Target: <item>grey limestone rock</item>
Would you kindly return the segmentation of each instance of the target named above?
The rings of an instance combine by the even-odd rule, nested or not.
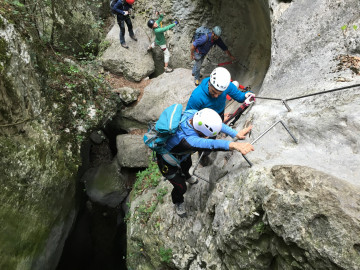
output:
[[[120,172],[121,168],[116,160],[109,164],[103,164],[96,168],[92,168],[87,171],[82,178],[82,180],[85,184],[86,192],[90,199],[95,202],[111,207],[115,207],[121,203],[128,194],[123,177]]]
[[[123,88],[114,89],[113,92],[118,93],[120,98],[125,104],[126,105],[128,105],[136,101],[137,101],[138,98],[140,94],[140,90],[131,88],[129,87],[121,87]]]
[[[123,135],[118,135],[116,139],[117,147],[118,151],[117,155],[117,159],[121,167],[138,168],[143,168],[148,167],[150,153],[148,148],[143,142],[143,135],[135,135],[125,134]]]
[[[134,31],[138,41],[136,42],[129,37],[127,31],[126,36],[126,42],[129,47],[128,49],[122,47],[119,40],[119,34],[120,30],[118,24],[116,23],[108,34],[105,40],[110,43],[110,47],[106,49],[101,58],[101,61],[104,68],[115,74],[123,74],[127,79],[138,82],[150,75],[155,69],[154,62],[150,54],[147,53],[147,47],[149,43],[143,28],[135,28]]]
[[[120,127],[127,131],[140,128],[146,130],[148,122],[157,120],[163,110],[170,105],[177,103],[181,103],[185,108],[188,99],[195,86],[194,85],[190,70],[179,68],[170,73],[165,73],[156,78],[152,79],[149,85],[144,90],[142,97],[135,106],[128,107],[121,111],[117,118],[117,122]]]

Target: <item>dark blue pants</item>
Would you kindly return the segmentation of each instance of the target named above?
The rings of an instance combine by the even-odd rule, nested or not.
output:
[[[131,20],[129,16],[125,16],[127,17],[123,17],[123,19],[119,19],[118,17],[117,23],[118,22],[120,29],[120,42],[121,44],[125,43],[125,22],[128,28],[129,34],[130,36],[134,36],[133,28]]]

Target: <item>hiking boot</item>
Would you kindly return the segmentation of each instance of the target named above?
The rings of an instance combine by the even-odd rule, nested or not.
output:
[[[131,36],[129,37],[135,41],[139,40],[134,36]]]
[[[169,67],[167,67],[163,70],[167,73],[169,73],[173,71],[174,70]]]
[[[125,43],[122,43],[121,46],[127,49],[130,47]]]
[[[190,178],[185,181],[192,185],[197,184],[198,183],[198,179],[193,176],[190,177]]]
[[[186,217],[185,203],[184,202],[182,203],[176,203],[175,206],[175,210],[177,214],[177,216],[178,214],[181,218]]]
[[[199,80],[196,79],[195,82],[195,86],[198,86],[199,84]]]

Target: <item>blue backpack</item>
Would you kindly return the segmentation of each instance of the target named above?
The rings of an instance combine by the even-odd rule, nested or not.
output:
[[[145,134],[143,138],[145,145],[146,145],[155,152],[162,155],[167,154],[176,162],[178,166],[182,162],[177,159],[165,148],[167,140],[172,136],[178,131],[179,127],[183,120],[181,120],[182,116],[182,112],[183,106],[180,104],[173,104],[162,112],[159,118],[156,122],[150,122],[148,130]]]
[[[212,30],[204,26],[201,26],[197,28],[193,36],[193,39],[192,40],[194,41],[203,35],[207,35],[207,39],[210,33],[211,35],[212,31]]]

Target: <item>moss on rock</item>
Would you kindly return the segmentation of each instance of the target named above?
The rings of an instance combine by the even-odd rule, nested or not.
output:
[[[0,137],[0,145],[3,155],[0,165],[0,169],[3,173],[1,179],[0,202],[2,206],[0,210],[0,218],[2,225],[0,236],[0,263],[0,269],[16,269],[17,265],[29,262],[30,265],[43,251],[50,233],[55,224],[63,224],[70,211],[74,208],[75,178],[77,168],[73,153],[66,151],[67,144],[56,143],[56,138],[37,136],[37,128],[43,128],[35,125],[32,131],[28,130],[30,137],[25,138],[21,136],[5,137]],[[30,269],[29,266],[23,269]]]

